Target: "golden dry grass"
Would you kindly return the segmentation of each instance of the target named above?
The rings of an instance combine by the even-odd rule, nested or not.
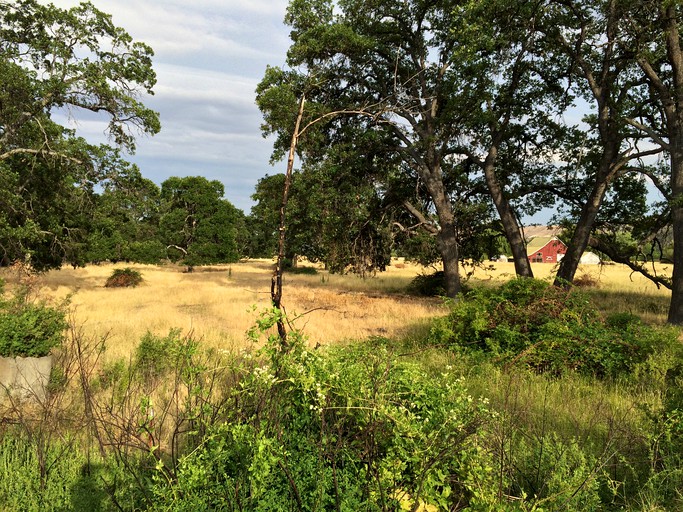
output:
[[[248,344],[245,333],[253,324],[258,311],[270,305],[270,282],[273,266],[271,261],[256,260],[238,264],[199,268],[190,274],[175,266],[113,265],[90,266],[78,269],[66,268],[39,276],[35,284],[40,295],[57,299],[71,296],[74,321],[89,335],[108,336],[107,353],[109,357],[129,356],[147,330],[163,336],[172,328],[179,328],[185,333],[191,333],[207,346],[230,350],[238,349]],[[320,269],[316,275],[285,274],[283,303],[291,317],[302,315],[296,322],[296,326],[303,329],[312,344],[329,344],[376,335],[395,336],[412,326],[445,311],[440,299],[411,297],[403,292],[412,278],[426,269],[396,261],[387,271],[372,278],[362,279],[352,275],[331,275]],[[577,275],[589,274],[599,283],[591,291],[608,310],[630,311],[646,316],[649,321],[664,321],[670,293],[666,290],[659,290],[643,277],[633,275],[621,265],[582,267]],[[144,283],[136,288],[105,288],[104,283],[113,270],[127,266],[143,273]],[[480,282],[499,282],[515,276],[513,263],[496,263],[475,270],[472,280]],[[551,278],[555,270],[554,265],[536,264],[533,268],[537,278]],[[17,281],[17,274],[5,269],[3,277],[11,284]],[[660,268],[660,272],[671,272],[666,268]]]
[[[258,311],[269,307],[272,261],[258,261],[202,268],[198,266],[193,273],[185,273],[183,268],[172,266],[161,267],[141,265],[103,265],[74,269],[65,267],[38,277],[35,284],[40,296],[61,299],[70,295],[74,321],[89,335],[108,336],[107,352],[110,357],[128,356],[147,331],[163,335],[173,328],[179,328],[185,333],[191,333],[207,346],[231,350],[240,348],[247,343],[245,333],[253,324]],[[313,344],[325,344],[374,335],[394,336],[406,326],[433,316],[443,310],[439,299],[420,299],[390,292],[403,289],[417,272],[417,267],[408,266],[401,269],[393,267],[379,277],[363,279],[353,276],[330,275],[322,271],[317,275],[285,274],[283,303],[290,317],[302,316],[294,324],[303,330]],[[142,272],[144,282],[138,288],[105,288],[104,283],[114,269],[127,266]],[[7,283],[17,282],[17,275],[5,272]]]

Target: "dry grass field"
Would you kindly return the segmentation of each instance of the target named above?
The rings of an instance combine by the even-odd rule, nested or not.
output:
[[[142,273],[145,282],[137,288],[105,288],[104,283],[113,270],[127,265],[104,265],[75,269],[68,267],[35,278],[36,294],[58,300],[69,296],[74,320],[89,336],[108,336],[107,353],[109,357],[127,357],[147,330],[163,336],[174,327],[199,339],[207,346],[229,350],[239,349],[248,344],[245,333],[253,324],[258,312],[269,305],[270,280],[273,266],[272,261],[256,260],[230,265],[197,268],[191,273],[185,273],[183,267],[128,265]],[[414,276],[428,270],[398,261],[376,277],[363,279],[350,275],[331,275],[319,269],[317,274],[285,274],[283,303],[290,317],[299,317],[294,324],[304,331],[311,344],[329,344],[376,335],[389,336],[400,335],[402,331],[445,311],[441,300],[408,296],[405,289]],[[653,284],[622,266],[584,266],[577,275],[597,283],[591,289],[606,309],[635,312],[654,322],[664,322],[669,295],[667,290],[658,290]],[[514,275],[513,263],[497,263],[475,270],[472,280],[484,282],[502,281]],[[555,268],[550,264],[535,264],[534,269],[537,278],[551,278]],[[2,275],[11,287],[21,276],[5,269]],[[670,269],[663,267],[658,270],[666,274]]]
[[[259,311],[270,305],[270,282],[273,265],[271,261],[258,260],[225,266],[197,267],[193,273],[184,273],[184,267],[128,265],[142,273],[144,281],[138,288],[104,288],[104,282],[115,268],[124,268],[125,264],[92,266],[75,269],[68,267],[38,277],[35,284],[37,294],[59,300],[69,296],[75,322],[89,335],[108,336],[107,351],[112,357],[127,356],[147,330],[164,336],[171,328],[179,328],[185,333],[190,333],[208,346],[230,350],[238,349],[248,343],[245,333],[252,326]],[[392,267],[379,277],[363,279],[353,276],[330,275],[322,270],[317,275],[285,274],[283,303],[290,317],[301,316],[294,324],[304,331],[312,344],[333,343],[375,335],[396,335],[403,327],[438,314],[442,309],[441,300],[417,298],[400,293],[419,270],[415,267],[407,266],[403,268]],[[17,275],[6,272],[4,277],[10,285],[17,280]]]

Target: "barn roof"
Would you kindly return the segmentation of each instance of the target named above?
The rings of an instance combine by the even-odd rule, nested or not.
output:
[[[538,236],[534,238],[527,243],[527,255],[538,251],[550,243],[554,241],[558,242],[564,246],[565,244],[555,236],[545,237]]]

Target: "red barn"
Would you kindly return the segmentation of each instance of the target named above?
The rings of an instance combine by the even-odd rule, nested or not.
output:
[[[532,239],[527,245],[527,255],[532,263],[556,263],[560,261],[566,252],[567,248],[565,244],[556,237],[537,237]]]

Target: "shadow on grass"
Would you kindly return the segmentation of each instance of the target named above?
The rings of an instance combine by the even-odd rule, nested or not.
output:
[[[109,510],[113,509],[111,498],[104,486],[103,474],[105,471],[103,466],[99,464],[86,464],[82,467],[80,477],[71,485],[71,501],[69,510],[76,511],[88,511],[95,512]]]

